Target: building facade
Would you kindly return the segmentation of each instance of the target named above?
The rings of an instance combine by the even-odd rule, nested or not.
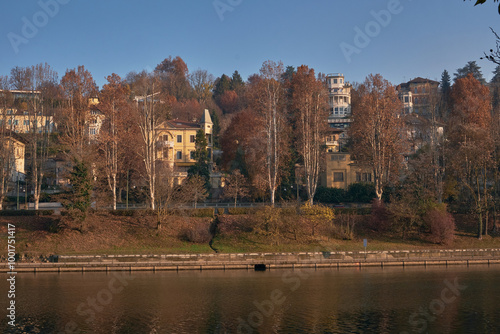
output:
[[[158,160],[174,170],[175,176],[177,183],[181,183],[183,179],[187,177],[187,170],[196,163],[195,157],[196,143],[196,135],[199,130],[203,130],[207,139],[207,148],[209,155],[210,161],[213,162],[213,125],[209,111],[205,109],[202,117],[199,123],[176,120],[170,120],[163,123],[157,128],[157,156]]]
[[[352,85],[345,81],[343,73],[334,73],[332,74],[328,74],[326,78],[326,82],[329,94],[329,101],[330,111],[328,119],[328,123],[331,128],[338,128],[342,129],[348,127],[352,120],[350,119],[351,113],[351,95]]]
[[[321,178],[321,186],[337,188],[347,190],[350,184],[362,182],[373,183],[373,177],[370,169],[357,164],[352,160],[349,153],[335,152],[328,152],[325,157],[325,169]]]
[[[405,115],[412,114],[420,115],[425,117],[429,117],[433,111],[432,108],[436,108],[438,100],[439,86],[439,82],[428,79],[418,77],[405,83],[402,83],[396,87],[400,98],[403,103],[404,113]]]

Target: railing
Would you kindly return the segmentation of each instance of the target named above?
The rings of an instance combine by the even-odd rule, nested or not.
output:
[[[160,140],[161,141],[157,141],[157,146],[160,147],[168,147],[173,148],[174,146],[174,142],[170,141]]]

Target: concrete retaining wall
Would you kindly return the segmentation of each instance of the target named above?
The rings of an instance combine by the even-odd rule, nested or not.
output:
[[[500,264],[500,249],[479,249],[465,250],[434,250],[400,251],[338,252],[265,253],[219,254],[179,254],[157,255],[121,255],[71,256],[57,255],[50,257],[50,262],[40,263],[34,263],[16,262],[15,267],[15,272],[74,272],[124,270],[131,271],[182,270],[219,270],[242,269],[253,270],[256,265],[264,264],[266,269],[279,268],[365,267],[372,266],[383,267],[387,266],[444,265]],[[6,266],[0,268],[0,272],[9,272]]]

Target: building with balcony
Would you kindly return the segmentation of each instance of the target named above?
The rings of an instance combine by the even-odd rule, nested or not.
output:
[[[328,120],[329,126],[332,128],[338,128],[343,129],[348,127],[351,122],[350,115],[351,117],[351,95],[352,85],[345,81],[343,73],[334,73],[332,74],[328,74],[326,78],[326,82],[329,94],[329,102],[330,110]]]
[[[404,113],[405,115],[412,114],[428,117],[432,114],[433,108],[435,109],[439,100],[438,89],[440,83],[432,80],[418,77],[405,83],[402,83],[396,87],[400,98],[403,103]]]
[[[177,183],[181,183],[183,179],[187,177],[188,168],[194,165],[196,161],[194,155],[196,148],[196,134],[201,128],[204,132],[208,143],[207,148],[211,162],[213,162],[213,125],[209,111],[205,109],[200,122],[189,122],[178,120],[170,120],[162,123],[157,129],[157,159],[174,170],[175,176]]]

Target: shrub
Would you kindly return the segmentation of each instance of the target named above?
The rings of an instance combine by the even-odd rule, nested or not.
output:
[[[228,213],[231,215],[236,215],[251,214],[255,213],[257,211],[256,208],[235,207],[234,207],[232,208],[228,208]]]
[[[447,245],[453,241],[456,227],[454,219],[450,213],[446,211],[446,206],[442,205],[431,209],[425,214],[424,219],[425,223],[430,227],[430,233],[429,240],[435,243]]]
[[[384,232],[389,230],[391,226],[390,220],[389,213],[386,207],[383,202],[378,200],[374,200],[372,204],[370,220],[368,222],[369,227],[375,231]]]
[[[245,216],[232,216],[226,215],[219,218],[217,226],[217,230],[218,234],[228,236],[238,235],[239,233],[246,232],[252,232],[256,221]]]
[[[198,208],[196,209],[192,209],[190,213],[190,216],[193,217],[214,217],[215,213],[215,209],[211,208]]]
[[[0,212],[0,216],[35,216],[37,215],[37,211],[31,210],[1,210]]]
[[[225,213],[225,209],[223,208],[218,208],[217,211],[218,216],[219,215],[223,215]]]
[[[369,203],[376,197],[375,188],[373,183],[354,183],[349,185],[346,196],[348,201],[352,202],[365,203]]]
[[[130,210],[130,209],[128,210],[109,210],[109,212],[111,215],[118,216],[134,216],[134,214],[135,210]]]
[[[338,188],[337,188],[318,187],[314,199],[315,201],[323,203],[330,203],[335,204],[340,203],[346,201],[346,195],[345,190]]]
[[[311,230],[311,234],[314,236],[317,229],[322,233],[328,228],[332,221],[335,217],[334,210],[328,206],[322,205],[311,205],[307,203],[300,208],[301,215],[304,220]]]
[[[198,221],[188,221],[185,225],[181,227],[178,236],[180,240],[195,243],[207,243],[211,240],[212,236],[210,232],[210,225],[203,221],[202,222]]]

